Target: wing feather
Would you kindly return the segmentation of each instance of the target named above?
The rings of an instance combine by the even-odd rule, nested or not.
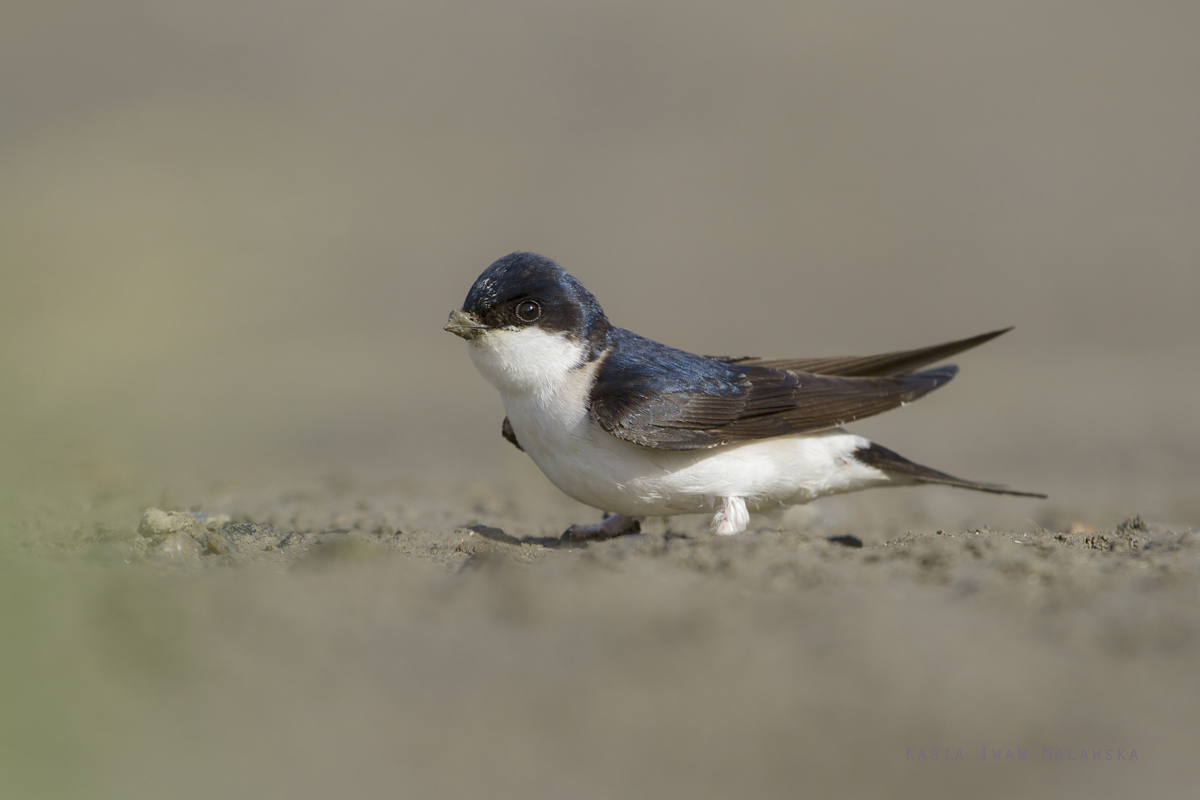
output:
[[[1009,327],[960,340],[917,349],[866,356],[848,356],[817,358],[785,359],[768,359],[753,357],[716,357],[722,362],[750,366],[762,366],[792,371],[846,377],[886,376],[906,374],[927,365],[980,345],[1011,330]]]
[[[829,429],[900,406],[948,382],[958,370],[952,366],[909,375],[847,378],[798,373],[761,366],[730,365],[712,361],[708,363],[727,371],[722,380],[692,381],[680,386],[677,379],[667,381],[657,375],[634,371],[612,374],[610,364],[603,369],[591,396],[590,413],[602,428],[620,438],[649,448],[676,450],[702,449],[732,443]]]
[[[614,436],[650,448],[673,450],[703,449],[732,443],[832,429],[906,404],[949,382],[958,371],[953,365],[916,372],[918,368],[979,345],[1009,330],[1005,329],[930,347],[877,355],[808,359],[712,358],[677,350],[614,327],[611,331],[612,346],[598,372],[589,400],[589,412],[599,425]]]

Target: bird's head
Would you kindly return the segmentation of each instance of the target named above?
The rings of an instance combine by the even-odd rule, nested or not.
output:
[[[495,261],[476,280],[459,310],[452,311],[445,329],[467,340],[471,345],[470,352],[481,372],[495,385],[537,383],[593,360],[605,349],[609,325],[601,307],[592,294],[552,260],[532,253],[516,252]]]

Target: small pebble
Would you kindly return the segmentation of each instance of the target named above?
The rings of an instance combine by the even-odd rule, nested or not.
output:
[[[298,532],[291,532],[284,536],[278,543],[278,549],[284,549],[299,544],[303,544],[305,540],[305,535]]]
[[[172,559],[190,559],[200,557],[202,550],[201,545],[189,535],[181,532],[172,534],[164,539],[156,549],[157,553]]]
[[[208,534],[205,541],[206,549],[209,554],[218,555],[226,555],[234,552],[235,548],[231,541],[220,532],[213,531]]]
[[[185,533],[193,536],[201,530],[198,520],[191,513],[173,511],[169,512],[154,508],[150,508],[144,513],[138,528],[138,533],[144,537],[151,537],[170,536],[177,533]]]

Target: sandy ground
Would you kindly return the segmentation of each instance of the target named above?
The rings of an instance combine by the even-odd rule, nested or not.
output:
[[[1200,783],[1200,491],[1200,276],[1199,31],[1194,3],[682,2],[341,3],[287,8],[265,0],[181,5],[132,0],[67,4],[17,2],[0,29],[0,718],[0,796],[19,798],[595,797],[1185,797]],[[957,359],[960,376],[922,401],[852,427],[907,457],[957,475],[1050,494],[1045,502],[929,487],[864,492],[753,520],[744,536],[712,538],[699,517],[648,521],[642,535],[574,548],[556,543],[565,527],[600,515],[560,495],[499,433],[503,410],[443,322],[487,263],[516,248],[554,256],[598,296],[615,323],[692,352],[800,357],[913,348],[1014,324],[1015,331]],[[174,539],[138,528],[147,508],[195,512],[200,521]]]
[[[345,480],[212,499],[180,549],[176,539],[136,532],[137,523],[89,525],[55,547],[29,540],[3,557],[3,680],[12,691],[3,728],[6,778],[13,796],[172,797],[470,796],[789,797],[805,792],[873,796],[1184,796],[1198,776],[1190,754],[1200,716],[1194,682],[1200,644],[1200,530],[1152,524],[1138,517],[1101,529],[925,530],[884,538],[877,523],[856,524],[848,506],[759,520],[740,537],[714,537],[700,519],[650,520],[643,534],[579,546],[560,545],[556,537],[576,506],[547,498],[543,509],[481,483],[461,488],[450,501]]]

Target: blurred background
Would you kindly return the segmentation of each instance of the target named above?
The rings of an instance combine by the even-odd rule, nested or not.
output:
[[[8,3],[0,30],[0,500],[6,549],[104,524],[132,527],[145,505],[180,507],[329,479],[452,497],[479,483],[558,506],[538,524],[559,525],[595,513],[559,498],[525,457],[500,439],[501,403],[442,324],[489,262],[517,248],[552,256],[596,294],[614,323],[691,352],[785,357],[877,352],[927,345],[1014,324],[1013,333],[955,360],[964,369],[953,384],[917,404],[853,427],[911,458],[958,475],[1051,494],[1047,503],[937,490],[864,494],[823,505],[871,543],[904,529],[976,525],[1015,530],[1083,524],[1110,527],[1134,513],[1177,526],[1200,521],[1200,313],[1200,5],[1193,2],[982,2],[610,0],[287,3],[270,0],[117,0]],[[50,604],[13,622],[45,653],[75,657],[69,611],[54,612],[53,591],[34,574],[7,580]],[[114,600],[121,609],[154,597],[153,635],[196,606],[140,584]],[[43,648],[38,619],[62,634],[62,650]],[[45,671],[44,697],[80,675]],[[70,702],[105,703],[105,691],[82,688]]]
[[[502,408],[443,324],[479,272],[498,256],[522,248],[553,256],[596,294],[615,323],[694,352],[791,356],[873,352],[928,344],[1012,324],[1015,332],[958,360],[964,371],[948,390],[855,429],[951,472],[1051,492],[1055,504],[1198,518],[1193,478],[1200,463],[1197,360],[1200,355],[1200,108],[1192,75],[1200,74],[1200,11],[1194,3],[582,2],[110,2],[10,3],[0,35],[0,364],[5,466],[27,476],[34,464],[166,481],[263,480],[329,470],[479,479],[528,462],[496,436]]]

